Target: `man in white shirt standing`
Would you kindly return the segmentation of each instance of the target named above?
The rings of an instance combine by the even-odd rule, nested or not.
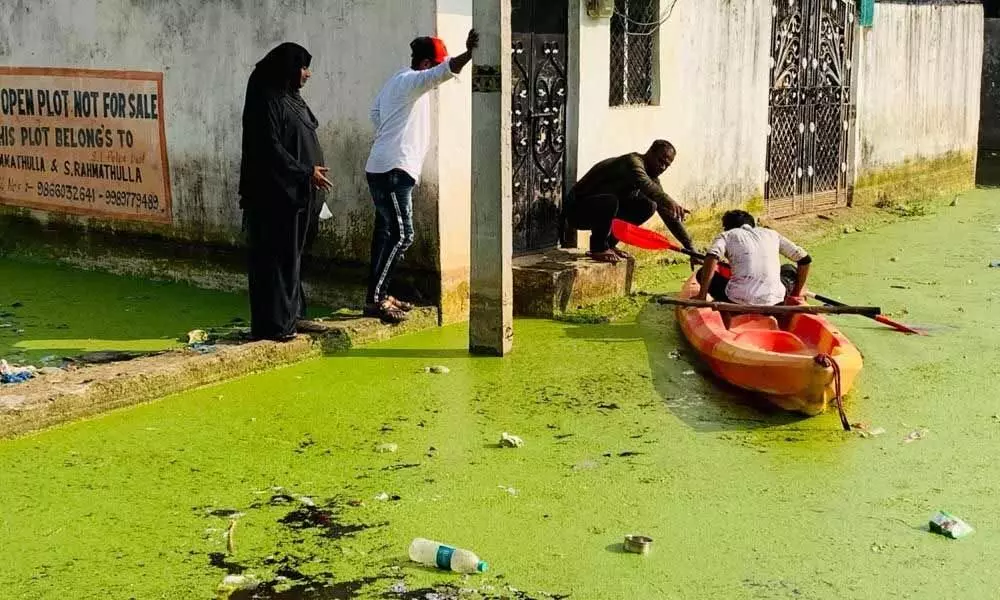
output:
[[[365,315],[380,317],[386,323],[400,323],[413,307],[410,303],[398,300],[387,293],[394,270],[414,240],[412,193],[420,178],[424,160],[429,146],[431,129],[429,92],[455,77],[471,61],[473,52],[478,46],[479,36],[473,29],[466,40],[466,52],[450,59],[443,41],[432,37],[420,37],[411,42],[411,67],[398,72],[387,81],[377,96],[371,110],[371,119],[375,129],[375,140],[366,165],[366,175],[376,210],[368,288],[365,301]]]
[[[724,232],[717,237],[707,252],[705,261],[699,279],[701,287],[697,299],[705,300],[710,293],[716,302],[729,302],[747,305],[781,305],[787,296],[792,299],[800,297],[805,286],[812,260],[806,251],[777,232],[763,227],[757,227],[754,218],[746,211],[734,210],[726,213],[722,218]],[[732,274],[728,279],[716,273],[717,262],[724,257],[731,266]],[[780,255],[796,262],[796,266],[781,265]]]

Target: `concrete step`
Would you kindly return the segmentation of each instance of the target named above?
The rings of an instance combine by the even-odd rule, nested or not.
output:
[[[631,293],[635,266],[634,260],[623,261],[617,264],[600,263],[587,258],[583,249],[558,249],[542,253],[519,257],[514,260],[513,270],[514,290],[514,313],[519,316],[542,317],[550,318],[571,309],[601,301],[609,298],[625,296]]]

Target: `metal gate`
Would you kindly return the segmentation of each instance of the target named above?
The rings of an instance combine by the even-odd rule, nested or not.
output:
[[[851,138],[854,122],[854,108],[851,90],[854,36],[856,21],[854,0],[776,0],[773,5],[772,56],[765,203],[768,216],[779,217],[810,212],[847,205],[852,191]]]
[[[513,240],[515,253],[523,254],[555,247],[559,241],[558,222],[565,182],[567,82],[566,77],[567,63],[566,44],[568,21],[568,0],[511,0],[512,16],[512,85],[513,91],[512,114],[513,162]]]

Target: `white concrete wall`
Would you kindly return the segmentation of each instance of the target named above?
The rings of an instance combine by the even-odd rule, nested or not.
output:
[[[667,192],[689,208],[738,203],[763,194],[768,118],[769,56],[771,17],[770,0],[699,0],[695,2],[679,1],[658,35],[660,65],[658,106],[609,107],[610,20],[590,18],[582,8],[577,19],[571,18],[571,26],[579,22],[578,57],[579,138],[576,142],[577,177],[581,177],[598,160],[632,151],[644,151],[654,138],[666,138],[678,146],[678,159],[661,180]]]
[[[444,321],[464,320],[468,315],[469,299],[471,212],[471,168],[472,142],[471,85],[473,64],[465,69],[458,82],[452,82],[438,90],[438,119],[435,155],[440,168],[437,174],[439,205],[439,223],[438,234],[440,242],[439,260],[443,305],[442,316]],[[437,34],[445,39],[452,54],[463,52],[468,32],[472,25],[472,0],[437,0]]]
[[[15,66],[46,66],[148,70],[165,72],[164,96],[175,222],[168,234],[188,239],[235,240],[241,231],[237,195],[241,134],[241,115],[246,83],[255,62],[281,41],[302,43],[313,55],[313,78],[302,93],[321,122],[320,137],[335,186],[329,200],[336,217],[326,224],[316,252],[345,261],[367,262],[373,213],[363,171],[373,133],[368,117],[369,104],[387,76],[409,64],[409,42],[414,36],[435,34],[437,0],[129,0],[4,0],[0,12],[0,63]],[[409,255],[410,262],[424,268],[437,270],[438,207],[435,153],[416,201],[417,243]],[[465,36],[447,36],[450,44],[461,44]],[[468,155],[459,147],[455,156]]]
[[[936,158],[957,151],[974,157],[977,150],[980,107],[984,23],[982,6],[975,4],[910,5],[877,3],[873,28],[863,30],[859,60],[857,174],[860,176],[911,160]]]

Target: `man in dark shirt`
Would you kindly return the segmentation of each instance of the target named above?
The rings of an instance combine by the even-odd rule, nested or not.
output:
[[[666,194],[657,179],[673,163],[677,151],[669,141],[656,140],[645,154],[632,153],[598,162],[570,191],[564,200],[563,217],[565,224],[576,229],[591,231],[589,256],[597,261],[615,263],[629,256],[625,252],[617,249],[618,240],[611,234],[611,221],[616,218],[640,226],[657,213],[670,231],[686,249],[693,249],[692,242],[682,223],[687,211]]]

